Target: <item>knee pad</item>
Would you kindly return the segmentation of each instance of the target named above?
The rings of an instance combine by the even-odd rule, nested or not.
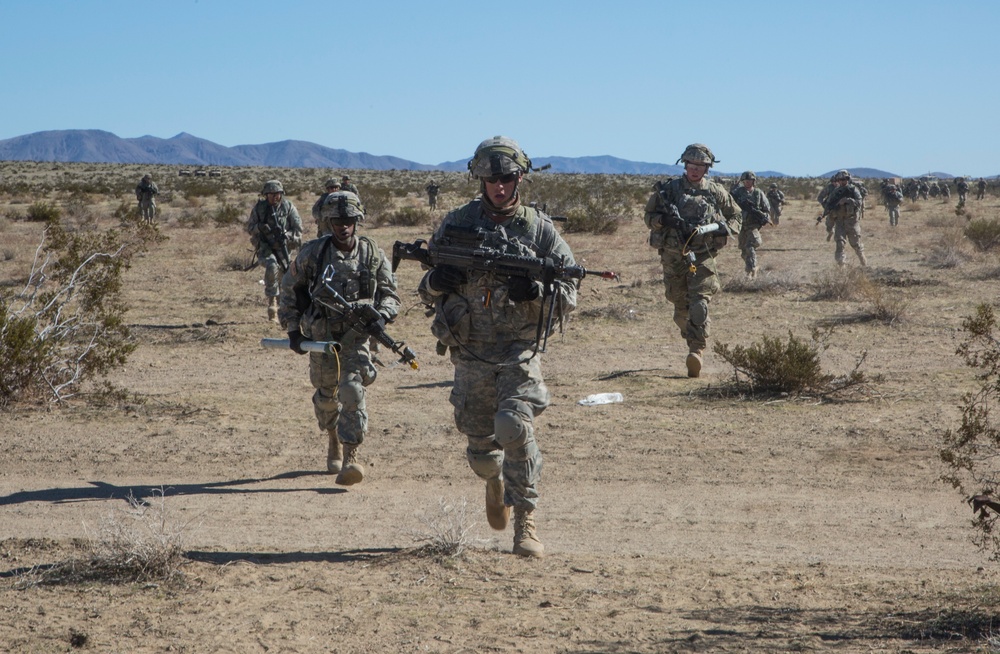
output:
[[[502,472],[503,453],[496,441],[491,437],[475,437],[469,436],[468,445],[466,452],[467,460],[474,473],[482,479],[492,479],[498,477]]]
[[[689,321],[693,326],[700,327],[704,326],[706,324],[708,317],[708,304],[704,299],[700,299],[691,303],[688,310],[688,317]]]
[[[336,413],[339,409],[339,403],[337,399],[326,392],[325,389],[317,389],[313,397],[314,405],[319,409],[326,412]]]
[[[494,421],[495,433],[495,440],[505,449],[523,447],[528,440],[531,432],[530,421],[531,411],[525,404],[522,410],[511,408],[501,408],[495,415]]]
[[[354,411],[363,406],[364,394],[363,382],[358,374],[351,374],[348,378],[340,387],[338,393],[340,402],[343,406],[345,411]]]

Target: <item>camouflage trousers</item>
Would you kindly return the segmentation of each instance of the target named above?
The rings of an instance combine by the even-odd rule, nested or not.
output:
[[[889,222],[890,226],[897,226],[899,221],[899,205],[897,204],[895,205],[887,205],[887,209],[889,218]]]
[[[281,276],[283,272],[277,261],[276,256],[272,253],[267,255],[258,254],[258,262],[264,269],[264,284],[266,297],[278,297],[279,293],[279,284]]]
[[[467,459],[472,470],[482,479],[492,479],[502,474],[505,488],[504,503],[509,506],[530,510],[537,506],[542,465],[542,457],[534,435],[533,419],[548,406],[550,396],[542,377],[540,357],[536,356],[516,365],[499,365],[480,361],[460,347],[451,347],[451,360],[455,368],[454,384],[450,397],[457,429],[467,436]],[[518,341],[505,344],[474,344],[469,346],[477,356],[488,361],[515,361],[528,359],[533,348],[531,343]]]
[[[695,271],[691,273],[689,261],[679,248],[665,247],[660,250],[665,288],[665,297],[674,307],[673,319],[687,343],[690,351],[703,351],[707,346],[707,340],[710,335],[710,327],[709,304],[713,295],[721,290],[714,251],[701,251],[696,253],[695,264]]]
[[[336,427],[341,443],[362,444],[367,433],[368,421],[364,388],[374,382],[377,374],[371,360],[367,339],[360,339],[355,343],[343,343],[339,356],[320,353],[310,353],[310,381],[315,390],[312,400],[319,429],[323,432]]]
[[[758,267],[756,249],[762,246],[762,240],[759,229],[755,228],[743,228],[739,234],[738,243],[741,251],[741,255],[745,263],[745,270],[748,274]]]
[[[839,217],[834,220],[834,238],[836,246],[835,253],[835,260],[840,265],[844,265],[845,261],[845,244],[849,242],[851,246],[855,251],[862,265],[866,265],[866,260],[863,245],[861,242],[861,233],[860,222],[856,216],[849,216],[845,217]]]
[[[151,200],[143,200],[139,201],[139,210],[140,216],[145,222],[150,223],[155,220],[155,214],[156,206],[155,201]]]
[[[782,208],[780,204],[773,203],[775,204],[771,204],[770,211],[770,217],[772,224],[776,226],[779,225]]]

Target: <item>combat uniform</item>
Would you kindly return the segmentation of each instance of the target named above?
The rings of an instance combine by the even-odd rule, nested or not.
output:
[[[748,189],[741,185],[732,195],[734,200],[742,209],[741,227],[738,242],[742,257],[745,263],[745,272],[751,276],[755,276],[758,270],[757,255],[756,250],[762,246],[762,238],[759,229],[766,224],[760,217],[755,217],[747,207],[752,207],[768,216],[771,210],[770,205],[764,193],[759,189],[755,187]]]
[[[766,194],[771,210],[771,220],[774,225],[778,227],[783,206],[785,202],[785,194],[773,184]]]
[[[136,198],[139,204],[139,209],[140,215],[146,223],[153,223],[155,219],[155,212],[156,208],[155,197],[158,193],[158,188],[149,175],[145,175],[135,189]]]
[[[369,426],[364,388],[375,381],[376,375],[368,344],[369,335],[350,328],[343,311],[323,285],[327,285],[351,303],[370,303],[387,322],[396,318],[400,303],[394,276],[383,251],[368,237],[356,236],[353,250],[346,252],[338,249],[329,234],[305,244],[282,278],[279,312],[279,319],[289,333],[300,332],[304,339],[316,341],[337,341],[342,345],[339,355],[309,352],[310,381],[315,390],[312,400],[318,426],[352,450],[363,444]]]
[[[279,296],[279,265],[276,255],[261,233],[276,226],[285,234],[288,241],[289,257],[291,252],[301,241],[303,226],[296,208],[289,200],[283,197],[278,206],[273,206],[265,199],[259,200],[252,209],[246,229],[256,250],[258,260],[265,270],[264,281],[266,297],[273,298]]]
[[[849,242],[856,253],[862,266],[867,264],[863,246],[861,242],[860,211],[863,200],[858,188],[848,181],[847,185],[835,189],[826,199],[824,206],[828,220],[832,222],[834,239],[836,244],[835,259],[838,265],[845,265],[844,245]]]
[[[899,207],[903,200],[903,194],[895,184],[888,184],[882,188],[883,201],[887,209],[889,217],[889,222],[890,226],[898,226],[899,216]]]
[[[721,290],[716,261],[717,250],[726,244],[729,233],[735,232],[733,225],[739,226],[739,209],[732,197],[722,185],[704,179],[695,187],[684,176],[665,182],[658,182],[646,205],[644,219],[646,226],[650,228],[650,245],[658,250],[662,264],[666,298],[674,307],[673,319],[687,343],[690,352],[699,356],[706,347],[710,331],[709,304],[713,295]],[[715,232],[706,235],[686,234],[685,230],[698,226],[720,221],[726,224],[727,233]],[[669,221],[670,205],[675,206],[686,229],[682,230]]]

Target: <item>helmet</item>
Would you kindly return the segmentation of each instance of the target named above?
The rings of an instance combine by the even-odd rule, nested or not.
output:
[[[264,185],[261,191],[261,194],[264,195],[271,193],[284,193],[283,187],[280,181],[276,180],[268,180]]]
[[[834,181],[844,180],[849,181],[851,180],[851,174],[846,170],[842,169],[837,172],[833,177]]]
[[[710,149],[705,144],[696,143],[687,146],[681,156],[676,163],[680,163],[682,161],[686,163],[706,164],[710,167],[717,161]]]
[[[770,188],[777,188],[777,184],[775,183],[771,183],[770,186]]]
[[[338,191],[328,194],[320,210],[320,218],[350,222],[364,222],[364,210],[359,198],[356,194],[348,191]]]
[[[495,136],[480,143],[475,152],[473,157],[467,164],[468,169],[473,177],[481,178],[507,174],[514,172],[526,173],[530,171],[532,165],[530,160],[515,140],[502,136]]]
[[[339,189],[341,185],[341,182],[335,179],[331,178],[326,180],[324,184],[324,188],[328,188],[335,187]]]
[[[341,177],[342,181],[346,182],[350,180],[350,177],[346,174]]]
[[[747,180],[756,181],[756,174],[752,171],[746,171],[741,174],[740,178],[739,178],[741,182]]]
[[[143,181],[150,181],[152,178],[150,174],[145,174],[142,178]]]

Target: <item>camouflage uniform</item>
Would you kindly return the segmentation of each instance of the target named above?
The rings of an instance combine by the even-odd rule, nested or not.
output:
[[[767,193],[767,198],[771,209],[770,213],[772,222],[775,226],[779,225],[782,209],[785,202],[785,195],[776,185],[772,183]]]
[[[534,432],[534,420],[550,403],[550,394],[543,380],[537,339],[540,321],[544,321],[554,300],[556,316],[565,316],[576,307],[577,283],[570,281],[555,281],[554,293],[543,293],[540,282],[442,266],[426,273],[417,289],[423,302],[434,306],[435,315],[431,330],[443,347],[447,347],[456,372],[450,397],[456,426],[467,438],[466,458],[474,474],[487,481],[487,516],[493,529],[505,529],[510,506],[515,512],[514,553],[524,556],[541,556],[543,548],[534,531],[533,513],[538,503],[542,458]],[[479,179],[483,196],[447,214],[432,238],[432,243],[441,239],[449,226],[485,230],[485,245],[512,255],[560,260],[567,265],[575,265],[573,254],[546,214],[521,204],[516,190],[523,174],[531,170],[531,162],[513,139],[498,136],[481,143],[469,165],[470,172]],[[507,176],[514,191],[502,208],[492,205],[487,192],[486,179],[496,180]],[[438,276],[447,274],[461,275],[443,286]]]
[[[987,187],[987,184],[985,180],[981,178],[977,183],[977,193],[976,200],[983,200],[985,196],[985,192]]]
[[[940,188],[938,182],[934,182],[929,185],[929,194],[931,198],[937,198],[940,193]]]
[[[940,188],[941,194],[943,199],[950,199],[951,194],[949,184],[945,181],[940,184]]]
[[[741,184],[731,195],[742,210],[741,228],[739,233],[738,242],[742,257],[745,263],[745,272],[752,277],[756,275],[758,268],[756,250],[762,246],[762,238],[759,230],[766,224],[761,218],[753,216],[751,209],[762,212],[765,216],[769,216],[771,208],[764,192],[754,186],[750,190]],[[745,172],[741,178],[741,182],[745,179],[756,180],[755,176],[749,176]]]
[[[434,210],[437,206],[437,197],[441,186],[431,181],[425,188],[428,195],[429,208]]]
[[[277,206],[272,206],[267,199],[260,199],[252,209],[246,228],[251,237],[251,241],[256,250],[259,263],[265,268],[264,280],[266,298],[276,298],[279,294],[279,266],[276,256],[261,234],[261,230],[276,226],[287,235],[289,253],[301,243],[302,223],[296,208],[290,201],[282,197]],[[265,184],[262,196],[270,188],[281,188],[281,184],[272,180]]]
[[[158,187],[152,180],[151,175],[146,174],[142,179],[135,189],[135,195],[138,202],[140,215],[146,223],[152,224],[155,220],[155,214],[156,208],[155,197],[158,193]]]
[[[918,198],[919,191],[917,181],[910,179],[912,180],[907,181],[903,190],[905,197],[909,198],[912,202],[916,202]]]
[[[323,205],[330,194],[341,190],[341,183],[334,179],[328,179],[324,185],[325,191],[314,204],[311,210],[312,217],[317,224],[317,237],[322,236],[329,231],[324,232],[320,224],[322,220],[320,213]]]
[[[360,198],[360,195],[357,186],[352,183],[349,176],[344,175],[346,176],[342,176],[341,183],[341,190],[346,191],[353,193]]]
[[[698,370],[693,373],[689,364],[689,376],[697,376],[700,372],[700,358],[710,334],[709,304],[713,295],[721,290],[716,261],[718,250],[726,244],[734,225],[739,226],[739,209],[729,192],[722,186],[705,178],[693,185],[685,175],[667,182],[657,182],[645,208],[644,222],[650,229],[650,246],[657,248],[661,261],[667,301],[674,305],[673,319],[689,348],[689,361],[695,354],[698,359]],[[726,226],[725,233],[717,231],[703,235],[693,234],[689,236],[670,220],[671,205],[676,207],[685,229],[722,221]],[[714,157],[705,146],[694,144],[684,152],[702,149],[714,163]]]
[[[928,200],[929,187],[928,183],[922,180],[918,182],[917,186],[920,198],[924,200]]]
[[[959,177],[956,181],[956,188],[958,192],[959,200],[959,204],[965,204],[969,187],[968,183],[964,177]]]
[[[863,199],[857,187],[850,183],[850,176],[844,171],[837,173],[837,178],[846,180],[847,184],[836,189],[825,199],[824,206],[828,219],[832,221],[834,238],[836,243],[835,260],[840,266],[845,264],[844,244],[848,242],[855,251],[862,266],[866,266],[867,262],[861,240],[860,217],[860,209]]]
[[[304,339],[318,341],[338,341],[341,345],[340,356],[309,352],[310,381],[315,390],[312,400],[319,428],[331,436],[331,450],[336,450],[338,438],[348,452],[355,451],[364,441],[369,426],[364,388],[376,380],[376,372],[368,346],[369,336],[351,328],[339,307],[332,298],[324,300],[324,282],[349,302],[372,304],[386,322],[394,321],[400,306],[395,279],[384,253],[371,238],[355,235],[352,248],[347,252],[338,248],[334,235],[328,234],[306,243],[282,278],[279,317],[291,340],[296,332]],[[336,221],[337,194],[331,194],[332,199],[324,205],[323,218]],[[352,207],[360,209],[359,202]]]
[[[888,212],[890,226],[897,226],[899,219],[899,207],[903,199],[903,195],[897,186],[893,184],[887,184],[882,187],[882,198]]]

